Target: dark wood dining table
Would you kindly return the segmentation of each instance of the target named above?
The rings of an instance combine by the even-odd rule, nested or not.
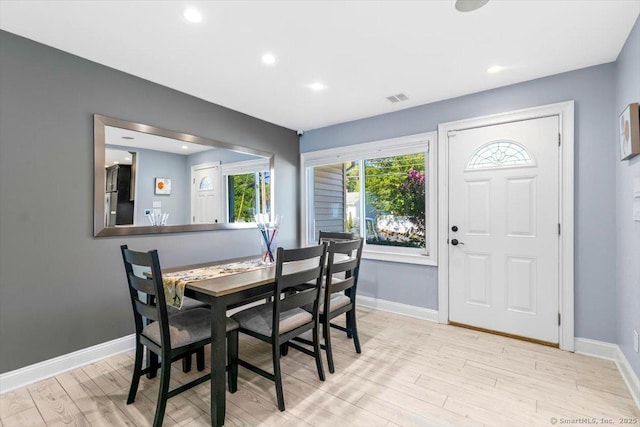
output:
[[[273,294],[275,278],[275,264],[260,269],[237,273],[188,283],[185,288],[185,295],[211,305],[211,336],[212,340],[211,349],[211,426],[223,426],[225,419],[226,377],[226,314],[227,310],[236,306],[269,297]],[[259,256],[215,261],[197,264],[162,269],[163,274],[229,263],[254,259]]]

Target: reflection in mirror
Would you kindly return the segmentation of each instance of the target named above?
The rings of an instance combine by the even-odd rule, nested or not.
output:
[[[253,216],[257,213],[271,213],[273,156],[269,153],[121,120],[94,115],[95,148],[95,200],[94,235],[103,236],[208,230],[252,227]]]

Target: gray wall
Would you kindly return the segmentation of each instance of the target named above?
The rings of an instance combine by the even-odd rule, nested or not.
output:
[[[617,215],[616,232],[617,244],[616,248],[617,332],[617,342],[638,376],[640,376],[640,355],[633,350],[633,330],[640,332],[640,223],[632,219],[633,179],[640,179],[640,155],[628,161],[619,161],[619,152],[618,150],[614,161],[616,174],[616,206]],[[629,103],[640,102],[640,17],[636,23],[623,49],[616,62],[616,118]],[[617,120],[615,120],[613,126],[615,140],[618,141]]]
[[[436,130],[439,123],[452,121],[564,101],[575,100],[575,283],[575,336],[610,342],[616,341],[616,299],[613,282],[616,274],[615,255],[615,167],[616,145],[612,133],[615,98],[614,78],[615,64],[610,63],[421,106],[370,118],[305,132],[301,140],[301,153],[310,151]],[[367,268],[363,268],[360,285],[362,294],[437,310],[437,268],[372,261],[366,261]]]
[[[299,160],[298,139],[294,131],[288,130],[4,32],[0,32],[0,373],[9,371],[133,333],[133,323],[119,249],[124,242],[137,249],[159,249],[163,265],[168,266],[248,255],[259,252],[259,241],[256,229],[113,238],[93,238],[93,114],[97,113],[275,153],[276,211],[284,216],[280,245],[297,244],[298,166]]]

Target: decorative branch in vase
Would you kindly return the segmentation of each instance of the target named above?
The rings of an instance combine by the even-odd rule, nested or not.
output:
[[[260,232],[261,240],[261,262],[266,265],[271,265],[275,262],[275,258],[277,245],[277,236],[281,219],[281,215],[276,215],[272,223],[269,214],[255,214],[255,221]]]

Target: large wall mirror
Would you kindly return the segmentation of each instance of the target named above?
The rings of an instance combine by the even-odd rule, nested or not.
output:
[[[109,236],[231,229],[255,227],[254,214],[272,214],[274,154],[245,147],[237,146],[151,126],[98,115],[94,115],[94,236]]]

